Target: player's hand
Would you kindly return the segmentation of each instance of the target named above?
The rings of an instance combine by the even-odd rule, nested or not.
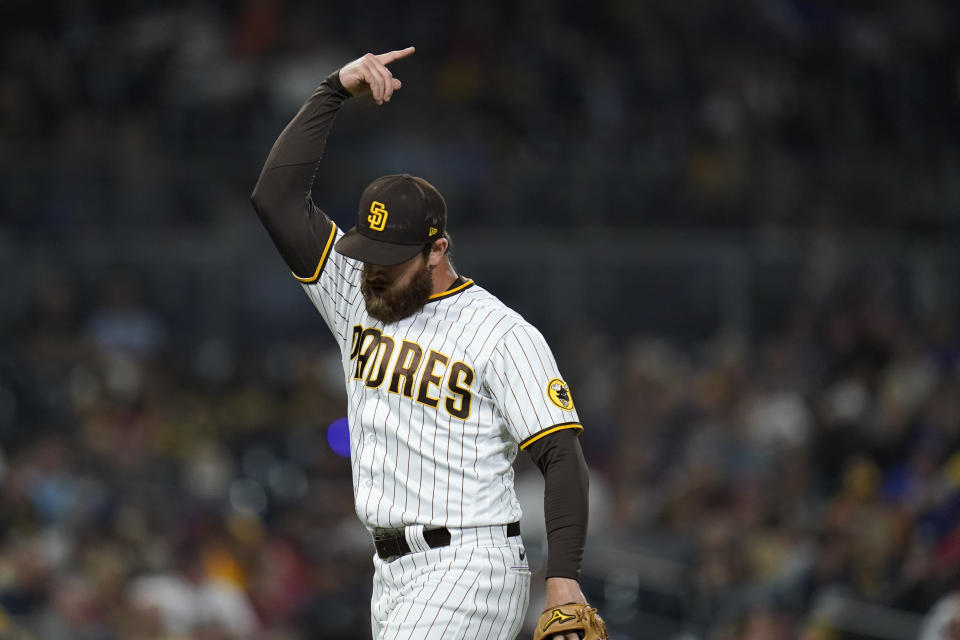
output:
[[[339,72],[339,79],[344,88],[355,97],[369,92],[378,105],[388,102],[395,91],[401,88],[402,84],[399,79],[394,78],[387,65],[413,54],[416,49],[411,46],[404,49],[376,55],[368,53],[342,67]]]
[[[546,578],[545,609],[573,602],[586,604],[586,600],[581,590],[577,581],[571,579],[555,577]],[[550,640],[579,640],[577,633],[568,633],[566,634],[557,634],[550,636]]]

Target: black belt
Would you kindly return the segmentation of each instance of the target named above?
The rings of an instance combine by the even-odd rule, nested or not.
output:
[[[382,559],[405,555],[412,552],[402,531],[396,535],[390,535],[374,536],[374,543],[378,556]],[[430,548],[437,548],[448,546],[451,540],[450,531],[445,527],[431,529],[425,529],[423,533],[424,539]],[[506,525],[507,537],[515,537],[520,535],[520,529],[519,522],[514,522]]]

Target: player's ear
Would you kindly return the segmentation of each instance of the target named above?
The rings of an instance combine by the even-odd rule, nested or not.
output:
[[[440,237],[432,243],[430,251],[427,257],[429,266],[437,266],[447,252],[449,244],[446,238]]]

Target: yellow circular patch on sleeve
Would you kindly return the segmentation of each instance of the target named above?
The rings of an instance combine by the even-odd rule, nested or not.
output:
[[[574,411],[574,404],[569,387],[564,381],[558,378],[554,378],[549,381],[546,390],[548,397],[554,405],[566,411]]]

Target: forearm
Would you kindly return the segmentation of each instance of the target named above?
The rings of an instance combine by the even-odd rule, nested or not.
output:
[[[329,237],[332,223],[326,215],[314,205],[310,196],[317,164],[321,159],[326,140],[336,115],[343,101],[351,95],[341,86],[337,72],[328,77],[310,97],[276,140],[268,156],[251,197],[254,208],[284,259],[295,274],[307,275],[313,271]]]
[[[579,580],[588,519],[588,471],[576,434],[571,430],[563,430],[535,442],[528,450],[545,477],[544,512],[548,543],[547,577]]]
[[[271,169],[294,165],[305,165],[311,167],[320,160],[327,137],[334,119],[342,104],[350,95],[342,86],[336,71],[327,77],[308,99],[277,139],[268,155],[261,178]]]

